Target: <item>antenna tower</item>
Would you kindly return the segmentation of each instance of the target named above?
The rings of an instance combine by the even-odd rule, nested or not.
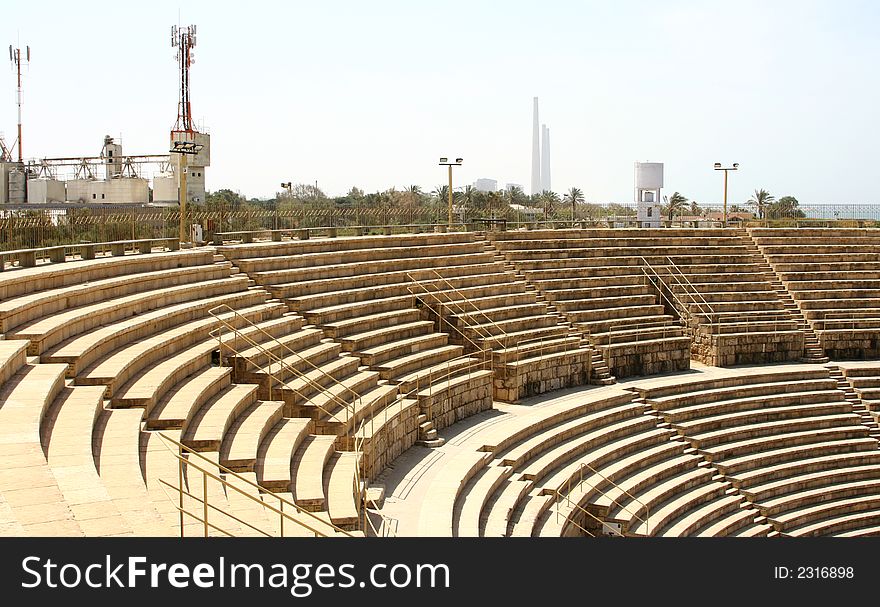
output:
[[[9,57],[14,69],[17,71],[17,85],[18,133],[17,138],[18,160],[19,164],[23,161],[22,146],[22,86],[21,71],[22,63],[29,66],[30,58],[30,49],[27,45],[23,55],[21,48],[14,48],[11,44],[9,47]]]
[[[196,25],[192,25],[184,27],[172,26],[171,35],[171,45],[177,49],[176,58],[178,62],[180,71],[180,94],[177,120],[174,127],[175,131],[193,132],[192,109],[191,111],[189,73],[190,67],[194,62],[194,53],[193,49],[196,45]]]

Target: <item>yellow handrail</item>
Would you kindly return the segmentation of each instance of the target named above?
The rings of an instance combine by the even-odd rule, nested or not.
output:
[[[691,316],[686,304],[680,300],[674,291],[668,287],[662,277],[652,265],[643,257],[640,258],[644,265],[641,268],[643,275],[653,283],[655,278],[663,288],[664,286],[675,301],[674,303],[664,294],[663,289],[658,286],[658,292],[662,298],[674,309],[680,310],[683,324],[688,325]],[[651,274],[647,273],[650,269]]]
[[[291,348],[226,304],[222,304],[208,311],[223,325],[232,332],[235,337],[241,339],[267,356],[272,362],[264,369],[259,370],[266,372],[270,379],[269,386],[270,398],[272,389],[272,384],[276,382],[298,394],[308,400],[306,396],[285,382],[278,381],[272,371],[272,364],[276,363],[280,366],[318,391],[329,400],[341,406],[346,413],[352,413],[354,405],[345,402],[303,373],[291,366],[275,353],[269,350],[262,344],[253,340],[233,325],[220,318],[216,311],[224,307],[228,308],[230,312],[286,350],[300,361],[309,366],[334,383],[339,385],[359,399],[359,395]],[[221,364],[223,355],[222,327],[218,327],[210,332],[211,337],[217,337],[220,344]],[[347,423],[349,418],[344,421],[340,420],[322,407],[315,405],[338,423]],[[241,352],[227,342],[226,346],[240,356]],[[256,366],[249,358],[241,356],[247,363]]]
[[[505,366],[510,363],[510,351],[514,350],[516,358],[513,362],[518,362],[524,353],[518,349],[523,345],[536,342],[541,344],[537,349],[533,349],[531,353],[541,353],[549,346],[545,346],[546,337],[530,338],[521,338],[511,343],[510,334],[499,325],[456,287],[435,270],[430,270],[448,289],[444,291],[430,291],[411,275],[407,273],[409,278],[424,289],[426,293],[430,293],[440,305],[450,304],[462,314],[471,315],[461,305],[465,303],[470,305],[474,311],[487,320],[489,324],[497,330],[498,334],[484,333],[477,329],[480,325],[467,325],[485,340],[500,343],[500,349],[504,352],[501,364]],[[448,298],[447,302],[441,302],[435,293],[445,293]],[[460,300],[452,300],[446,291],[451,291],[460,296]],[[570,345],[566,343],[563,351],[568,351]],[[442,313],[438,310],[437,314],[442,320]],[[518,377],[519,371],[516,367],[515,371]],[[577,349],[574,345],[571,349]]]
[[[583,476],[583,468],[588,468],[593,474],[597,475],[603,480],[609,483],[615,488],[622,492],[634,502],[642,507],[645,511],[645,519],[643,519],[630,510],[614,498],[611,502],[620,506],[622,510],[633,516],[636,520],[646,525],[646,535],[649,535],[649,522],[650,514],[648,506],[643,502],[635,497],[631,493],[603,474],[586,462],[582,462],[579,467],[580,482],[589,482]],[[603,496],[608,497],[604,491],[596,486],[591,484],[591,488],[600,492]]]
[[[671,258],[667,256],[666,259],[669,264],[670,272],[670,276],[674,278],[679,286],[683,286],[685,288],[685,292],[693,298],[694,295],[698,296],[703,304],[709,309],[710,313],[714,315],[715,311],[698,290],[693,285],[688,278],[683,272],[675,263]],[[694,301],[700,308],[701,312],[703,312],[702,305]],[[679,273],[676,275],[673,270],[677,271]],[[684,283],[680,282],[683,278]],[[692,293],[688,290],[692,290]]]
[[[266,331],[224,303],[208,311],[232,332],[235,337],[243,340],[266,355],[270,362],[265,371],[269,378],[270,398],[272,383],[278,381],[272,370],[273,361],[289,371],[296,377],[316,389],[331,402],[341,405],[345,415],[345,421],[341,420],[322,406],[311,401],[307,396],[286,382],[278,382],[284,387],[291,390],[312,404],[331,419],[343,425],[346,442],[352,444],[358,460],[353,476],[353,489],[360,497],[365,489],[361,482],[360,469],[363,453],[362,449],[363,441],[359,442],[353,431],[356,423],[358,410],[363,410],[363,403],[360,395],[343,384]],[[286,350],[333,382],[354,395],[354,401],[349,404],[327,390],[319,384],[289,365],[273,352],[251,339],[236,327],[226,322],[217,311],[225,306],[234,315],[240,317],[253,328],[259,331]],[[215,330],[220,348],[221,364],[223,349],[221,326]],[[241,357],[237,349],[227,343],[227,347]],[[250,359],[243,357],[249,364],[253,364]],[[373,403],[369,407],[371,412]]]
[[[485,358],[488,352],[492,351],[478,344],[466,334],[458,327],[451,323],[447,322],[447,326],[454,330],[463,340],[470,344],[473,349]],[[437,317],[441,324],[440,327],[442,331],[443,316],[441,311],[432,307],[430,303],[424,302],[424,303]],[[431,295],[437,302],[443,304],[437,299],[435,294],[424,290],[425,294]],[[417,297],[408,284],[407,289],[413,297]]]
[[[445,290],[429,291],[422,281],[415,278],[407,271],[408,278],[414,283],[422,288],[425,293],[431,295],[439,305],[451,305],[461,314],[471,314],[473,311],[481,316],[506,339],[509,334],[493,320],[481,309],[461,292],[458,288],[451,284],[448,280],[435,270],[429,270],[448,288]],[[486,339],[497,337],[497,334],[492,334],[486,329],[476,329],[481,325],[473,325],[466,323],[468,327],[475,331],[481,338]],[[461,296],[461,300],[453,300],[447,291],[451,291],[456,294]],[[463,308],[463,303],[468,303],[473,308],[472,312],[468,312]],[[443,292],[447,299],[445,302],[440,300],[436,295]],[[437,281],[431,281],[432,284]],[[442,314],[437,313],[442,317]]]
[[[596,521],[603,528],[609,529],[619,537],[623,537],[622,533],[609,527],[606,522],[596,516],[572,500],[567,496],[563,496],[557,492],[556,497],[565,501],[573,510],[577,510]],[[565,516],[567,522],[589,536],[595,538],[594,534],[578,523],[570,515]],[[555,504],[555,511],[558,524],[560,515],[559,508],[559,499]]]
[[[162,480],[163,484],[180,492],[180,502],[177,507],[181,517],[181,537],[183,533],[183,515],[185,514],[198,518],[183,509],[183,494],[194,497],[183,489],[184,466],[191,466],[203,474],[203,484],[210,478],[220,483],[224,488],[233,490],[248,499],[277,514],[285,520],[289,520],[309,530],[317,536],[324,536],[324,533],[295,518],[288,512],[284,512],[284,507],[288,506],[295,512],[313,520],[321,526],[332,528],[334,532],[352,536],[348,532],[306,510],[275,493],[266,493],[279,501],[280,507],[278,508],[266,503],[220,476],[220,474],[230,476],[259,493],[264,491],[262,487],[219,463],[213,461],[191,448],[161,432],[156,433],[163,441],[163,445],[178,460],[179,480],[179,487],[175,488],[172,484]],[[209,507],[220,510],[215,506],[209,505],[206,490],[201,501],[205,509],[202,523],[209,525],[206,513]],[[212,467],[219,471],[217,475],[210,472],[207,468],[192,461],[193,456],[208,463]],[[223,511],[224,514],[255,529],[251,524]],[[281,529],[283,534],[283,523]],[[189,457],[184,457],[184,453]]]

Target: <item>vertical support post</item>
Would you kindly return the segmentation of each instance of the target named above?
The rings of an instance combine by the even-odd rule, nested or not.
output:
[[[179,153],[179,197],[180,217],[179,238],[180,242],[189,242],[189,238],[187,237],[186,220],[187,186],[187,174],[188,168],[187,155],[184,153]]]
[[[448,224],[451,226],[453,222],[453,192],[452,169],[451,163],[448,167]]]
[[[203,517],[204,537],[209,537],[208,512],[208,506],[207,483],[207,472],[204,470],[202,470],[203,476]]]
[[[179,487],[179,513],[180,537],[183,538],[185,534],[184,531],[184,522],[183,499],[183,478],[184,474],[183,470],[184,464],[182,448],[178,448]]]
[[[724,225],[721,227],[726,227],[728,219],[727,205],[728,193],[728,170],[724,170],[724,184],[723,207],[723,221]]]

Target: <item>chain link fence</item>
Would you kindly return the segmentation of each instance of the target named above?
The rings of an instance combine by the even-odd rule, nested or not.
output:
[[[179,234],[180,212],[175,208],[92,207],[59,205],[36,208],[14,207],[0,208],[0,251],[79,243],[152,238],[172,238]],[[330,227],[336,228],[446,223],[447,210],[445,205],[431,204],[419,208],[365,207],[310,209],[285,209],[209,210],[197,207],[188,212],[188,223],[201,225],[205,242],[212,242],[215,232]],[[781,213],[760,220],[741,206],[728,206],[728,219],[740,225],[856,225],[868,227],[880,224],[880,205],[864,204],[803,204],[789,214]],[[574,219],[604,225],[626,225],[636,218],[635,203],[587,203],[577,205]],[[505,219],[515,224],[544,220],[544,213],[537,209],[518,210],[500,205],[495,209],[456,210],[456,221],[466,222],[478,217]],[[664,225],[704,226],[719,225],[722,217],[722,204],[701,204],[697,215],[686,209],[661,217]],[[571,209],[561,205],[553,209],[550,220],[571,221]]]
[[[86,208],[47,208],[36,210],[20,209],[0,210],[0,251],[89,242],[107,242],[119,240],[176,237],[179,233],[180,212],[175,208],[132,208],[128,209]],[[370,208],[278,210],[262,209],[228,211],[197,209],[187,212],[187,223],[201,225],[204,240],[211,243],[215,232],[322,227],[349,227],[383,225],[402,225],[420,223],[441,223],[433,209],[417,210]]]

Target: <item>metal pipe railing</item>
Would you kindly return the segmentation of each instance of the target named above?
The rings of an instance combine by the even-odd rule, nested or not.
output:
[[[286,382],[280,382],[282,386],[291,390],[326,414],[328,418],[342,424],[344,429],[343,435],[348,434],[346,442],[353,445],[357,460],[353,476],[353,490],[360,505],[365,489],[359,473],[363,457],[363,441],[359,441],[354,433],[354,426],[357,422],[358,410],[364,410],[361,396],[309,361],[261,327],[258,326],[227,305],[223,304],[208,311],[230,330],[237,339],[241,339],[268,357],[269,364],[265,371],[269,379],[270,398],[272,384],[277,380],[271,367],[274,363],[286,369],[299,379],[317,390],[329,401],[341,405],[345,415],[345,420],[341,420],[332,413]],[[354,400],[350,403],[340,399],[337,395],[331,393],[318,383],[285,362],[282,358],[241,332],[237,327],[225,321],[217,311],[226,307],[236,317],[240,317],[256,331],[258,331],[308,365],[335,384],[354,395]],[[217,334],[222,365],[223,344],[221,327],[217,327]],[[227,347],[241,357],[241,353],[227,343]],[[374,416],[373,406],[375,401],[370,403],[369,409]],[[243,357],[249,365],[254,363],[250,359]]]
[[[165,447],[178,460],[178,487],[161,479],[162,484],[179,493],[179,501],[176,507],[180,513],[181,521],[181,538],[184,534],[183,516],[187,515],[203,523],[206,537],[210,526],[228,535],[233,534],[213,526],[208,520],[208,509],[215,509],[245,525],[266,535],[272,534],[260,530],[253,525],[209,503],[207,491],[207,478],[220,483],[224,489],[230,489],[276,514],[283,520],[289,520],[309,530],[317,536],[327,536],[318,527],[330,527],[334,532],[350,536],[351,534],[327,521],[274,493],[267,493],[279,501],[279,508],[274,507],[219,475],[230,476],[259,494],[263,489],[257,484],[217,462],[213,461],[191,448],[161,432],[157,432]],[[202,473],[203,487],[203,495],[201,500],[184,489],[185,466],[191,466]],[[202,517],[190,512],[183,507],[184,495],[197,500],[203,506]],[[290,513],[283,510],[286,505],[294,512],[314,521],[314,527],[294,517]],[[218,474],[214,474],[204,465],[193,462],[193,458],[207,462],[209,467],[218,469]],[[283,524],[279,527],[283,531]]]
[[[262,327],[257,325],[226,304],[222,304],[208,311],[213,316],[223,325],[216,328],[209,333],[213,337],[217,337],[220,345],[221,365],[223,353],[222,331],[224,327],[231,331],[235,338],[243,340],[250,346],[266,356],[272,361],[265,369],[255,364],[227,342],[225,347],[231,349],[247,363],[266,373],[269,378],[268,390],[271,398],[272,385],[276,382],[295,392],[305,399],[309,398],[295,388],[291,388],[288,382],[278,381],[272,370],[272,364],[276,363],[280,366],[318,391],[330,401],[340,405],[347,414],[351,413],[354,406],[342,400],[306,375],[284,361],[284,359],[265,347],[262,343],[255,341],[220,316],[219,310],[225,308],[235,317],[240,319],[255,331],[260,333],[308,366],[330,380],[335,385],[339,385],[359,400],[359,395],[322,369],[276,338]],[[320,407],[318,407],[337,422],[347,424],[349,420],[348,414],[344,421],[339,419],[333,414]]]

